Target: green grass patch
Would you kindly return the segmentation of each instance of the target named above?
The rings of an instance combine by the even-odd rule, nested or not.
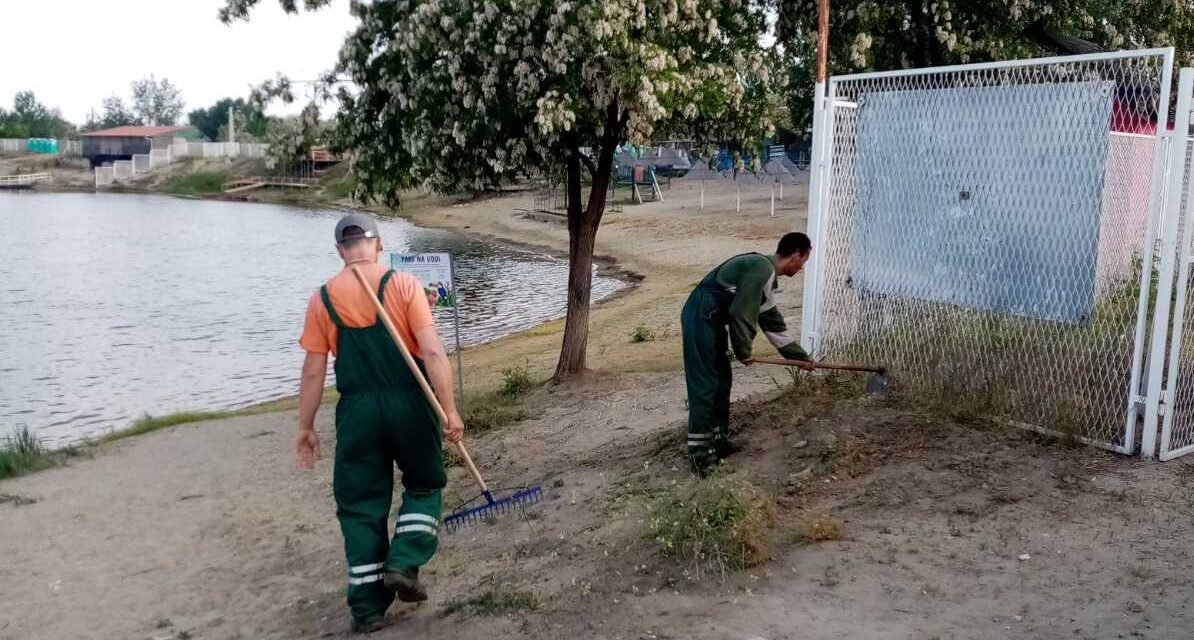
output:
[[[231,417],[237,415],[236,412],[206,411],[189,411],[157,416],[146,415],[125,429],[116,430],[98,439],[100,443],[110,442],[159,430],[165,428],[181,424]]]
[[[0,440],[0,479],[10,478],[60,465],[69,459],[83,455],[83,451],[76,447],[68,447],[60,449],[49,449],[33,433],[28,427],[21,426],[12,434]]]
[[[649,534],[664,555],[679,560],[696,580],[707,574],[722,575],[760,564],[768,558],[771,544],[770,531],[774,521],[773,501],[764,492],[747,482],[717,475],[704,479],[692,479],[676,484],[656,498],[649,522]]]
[[[527,411],[519,404],[514,396],[501,393],[492,393],[467,401],[465,410],[462,415],[466,435],[477,435],[521,421],[528,417]]]
[[[539,605],[538,601],[532,593],[514,590],[501,590],[491,589],[467,598],[453,600],[447,604],[444,611],[445,616],[459,613],[464,615],[475,616],[503,616],[536,609]]]
[[[227,174],[223,172],[200,171],[192,173],[171,176],[159,188],[164,192],[179,195],[206,195],[223,192]]]

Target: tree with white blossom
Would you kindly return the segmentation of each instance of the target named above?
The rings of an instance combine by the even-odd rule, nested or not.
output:
[[[1099,51],[1175,46],[1179,64],[1194,64],[1194,5],[1172,0],[861,0],[849,2],[831,0],[828,63],[829,74],[871,70],[891,70]],[[812,60],[816,49],[817,0],[781,0],[779,36],[788,55],[795,61]],[[806,124],[811,114],[813,89],[812,69],[803,63],[791,65],[791,103],[796,124]]]
[[[776,49],[763,43],[776,0],[379,0],[351,3],[359,24],[343,46],[335,73],[351,85],[340,87],[339,142],[353,150],[360,194],[396,204],[401,190],[421,185],[445,192],[499,188],[538,173],[564,174],[568,193],[569,271],[567,316],[556,381],[578,374],[585,369],[594,245],[605,207],[615,150],[621,143],[644,143],[664,135],[743,147],[757,142],[767,132],[774,96],[785,78]],[[245,18],[258,0],[229,0],[220,17],[226,21]],[[298,11],[297,0],[279,0],[285,10]],[[304,0],[308,10],[328,4],[328,0]],[[583,183],[591,185],[587,199],[582,200]]]

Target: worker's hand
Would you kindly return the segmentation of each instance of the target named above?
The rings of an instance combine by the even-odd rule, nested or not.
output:
[[[447,420],[443,427],[444,438],[451,443],[458,443],[462,440],[464,428],[463,423],[460,417],[455,411],[446,416]]]
[[[747,357],[749,358],[739,359],[739,362],[744,366],[748,367],[755,363],[755,359]]]
[[[311,469],[314,465],[314,461],[321,458],[320,444],[318,435],[314,429],[306,429],[300,428],[296,438],[295,449],[297,466],[302,469]]]
[[[817,363],[814,359],[809,359],[797,361],[797,366],[802,369],[806,371],[814,371],[817,367]]]

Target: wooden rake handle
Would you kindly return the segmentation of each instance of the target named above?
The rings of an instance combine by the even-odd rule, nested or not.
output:
[[[447,416],[440,402],[416,363],[407,346],[394,325],[392,320],[367,279],[357,266],[351,264],[349,267],[358,282],[373,303],[383,324],[398,347],[409,369],[429,402],[434,409],[442,424],[446,424]],[[461,455],[468,470],[478,485],[485,494],[489,493],[487,486],[469,453],[462,442],[453,443]]]
[[[861,365],[817,363],[815,369],[832,370],[857,371],[884,374],[886,370],[881,367],[877,367]],[[780,358],[775,358],[762,357],[753,359],[757,363],[770,364],[795,367],[800,367],[805,361],[792,360]]]

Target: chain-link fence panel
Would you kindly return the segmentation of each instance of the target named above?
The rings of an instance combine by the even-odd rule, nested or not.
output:
[[[886,365],[905,390],[968,414],[997,416],[1126,451],[1133,447],[1125,425],[1131,424],[1147,313],[1145,305],[1152,267],[1150,201],[1159,193],[1156,129],[1170,77],[1171,51],[1151,51],[847,76],[831,79],[828,155],[814,250],[820,253],[815,273],[813,340],[818,356],[827,360],[855,360]]]

